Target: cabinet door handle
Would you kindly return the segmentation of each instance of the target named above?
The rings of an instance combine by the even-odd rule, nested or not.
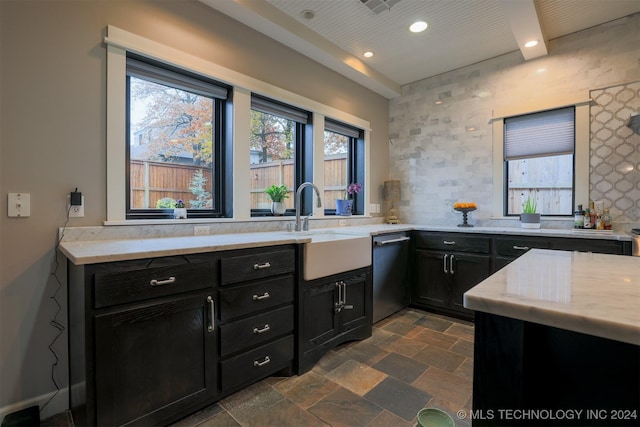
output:
[[[450,258],[450,273],[453,274],[454,274],[453,261],[454,263],[454,255],[451,255]]]
[[[215,304],[213,298],[210,296],[207,297],[207,302],[209,303],[210,307],[210,316],[211,314],[210,324],[208,327],[208,332],[213,332],[215,328]]]
[[[449,255],[445,254],[443,258],[443,270],[445,274],[448,274],[447,265],[447,259]]]
[[[343,309],[348,310],[349,310],[353,309],[353,305],[348,305],[346,300],[347,298],[347,293],[346,295],[347,289],[347,285],[345,282],[341,282],[341,283],[343,287]]]
[[[513,248],[515,250],[520,250],[525,251],[530,249],[529,247],[525,246],[518,246],[514,245]]]
[[[266,263],[258,264],[254,264],[253,269],[256,270],[266,269],[271,267],[271,264],[268,262],[264,262]]]
[[[335,282],[335,287],[339,288],[338,289],[338,302],[334,302],[334,312],[340,312],[342,309],[344,304],[343,300],[342,287],[342,282]]]
[[[159,286],[171,284],[175,283],[177,281],[176,277],[172,276],[167,279],[163,280],[161,280],[153,279],[149,282],[151,286]]]
[[[261,295],[254,294],[253,296],[253,300],[256,301],[261,300],[268,299],[270,296],[268,292],[266,292]]]
[[[456,243],[455,241],[451,241],[445,240],[442,242],[446,245],[455,245]]]
[[[254,360],[254,366],[256,367],[260,367],[265,365],[271,362],[271,360],[269,356],[265,356],[263,360],[262,361]]]
[[[262,328],[257,328],[257,327],[253,329],[253,333],[256,334],[261,334],[269,331],[270,329],[270,328],[269,324],[265,324]]]

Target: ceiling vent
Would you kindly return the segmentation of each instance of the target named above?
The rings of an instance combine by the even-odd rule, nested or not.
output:
[[[397,4],[401,0],[360,0],[362,4],[363,4],[374,14],[378,14],[384,11],[390,10],[393,5]]]

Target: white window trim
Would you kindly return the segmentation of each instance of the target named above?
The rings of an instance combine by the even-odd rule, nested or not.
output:
[[[369,189],[370,175],[369,171],[370,157],[370,123],[366,120],[237,72],[168,46],[109,25],[104,41],[107,46],[106,130],[107,154],[107,218],[103,225],[139,225],[149,223],[164,224],[175,220],[144,220],[126,221],[125,175],[126,171],[126,53],[131,52],[213,78],[233,87],[233,165],[234,171],[233,194],[233,220],[251,219],[249,198],[241,196],[249,193],[249,157],[250,99],[252,92],[313,112],[315,121],[322,119],[322,127],[314,121],[314,141],[324,141],[324,117],[328,116],[365,131],[365,189]],[[322,163],[324,154],[322,144],[314,144],[314,183],[323,191]],[[323,208],[314,208],[314,216],[323,216]],[[365,190],[365,202],[369,199]],[[230,221],[227,217],[218,221]],[[207,223],[217,220],[208,218]],[[365,215],[370,215],[367,208]]]
[[[521,107],[513,107],[495,111],[492,119],[493,145],[493,214],[492,219],[514,219],[504,215],[504,184],[505,180],[504,171],[504,118],[571,106],[575,106],[575,167],[574,174],[575,180],[574,184],[575,200],[576,204],[588,204],[589,196],[590,114],[589,108],[591,100],[586,95],[572,98],[549,100],[537,104],[533,106]]]

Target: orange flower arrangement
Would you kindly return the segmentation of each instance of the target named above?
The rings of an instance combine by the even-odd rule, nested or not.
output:
[[[453,208],[456,209],[476,209],[477,207],[476,203],[474,202],[457,202],[453,204]]]

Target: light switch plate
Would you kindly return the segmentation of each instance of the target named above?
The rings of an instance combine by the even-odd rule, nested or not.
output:
[[[30,217],[30,193],[8,193],[8,217]]]

